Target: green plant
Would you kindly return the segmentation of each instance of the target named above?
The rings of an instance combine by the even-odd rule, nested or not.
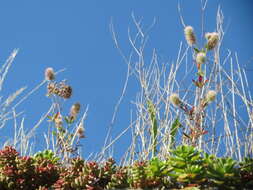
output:
[[[172,154],[168,159],[167,163],[170,168],[169,169],[169,175],[176,180],[176,182],[180,183],[181,184],[190,186],[195,185],[199,185],[205,182],[206,181],[205,176],[205,170],[203,166],[203,160],[199,151],[198,151],[194,148],[195,147],[182,145],[182,146],[177,147],[175,150],[171,150]]]
[[[177,134],[180,127],[182,127],[182,125],[177,117],[172,124],[170,131],[170,146],[169,148],[170,150],[174,148],[175,147],[176,137]]]
[[[106,189],[123,189],[129,187],[128,178],[129,178],[128,173],[128,167],[118,167],[116,171],[111,177],[111,181],[107,183]]]
[[[239,171],[237,167],[236,166],[237,163],[231,158],[218,158],[211,155],[212,156],[210,156],[206,154],[204,160],[207,172],[206,175],[211,183],[214,185],[224,189],[238,189],[239,181]]]
[[[113,176],[116,172],[116,168],[115,163],[113,159],[108,159],[105,163],[100,165],[96,162],[92,161],[90,162],[86,162],[79,158],[75,158],[77,159],[72,159],[70,167],[63,167],[60,176],[59,180],[54,184],[54,188],[57,190],[57,189],[66,190],[85,189],[94,190],[92,189],[100,190],[105,189],[108,185],[110,186],[114,186],[112,185],[118,186],[115,184],[109,182],[111,182],[112,174]]]
[[[151,135],[152,153],[152,158],[155,157],[155,156],[157,152],[157,135],[158,125],[156,117],[156,112],[155,107],[151,100],[149,100],[147,101],[149,116],[150,114],[151,127],[150,131]]]
[[[62,158],[65,163],[69,161],[71,155],[77,155],[78,149],[80,145],[80,141],[84,136],[84,129],[83,125],[84,115],[79,123],[76,123],[77,119],[77,115],[79,114],[81,106],[80,103],[76,103],[71,106],[70,110],[68,115],[62,116],[61,99],[69,99],[72,95],[72,86],[67,85],[65,81],[57,82],[55,80],[55,76],[54,72],[52,68],[47,68],[45,72],[45,79],[48,81],[47,90],[48,91],[47,96],[52,98],[54,107],[51,114],[48,116],[49,120],[53,125],[52,133],[56,140],[56,151],[58,155]],[[50,139],[50,133],[48,136],[48,141],[54,141],[54,137]]]
[[[45,150],[41,152],[38,152],[33,156],[35,160],[47,160],[51,161],[52,164],[57,164],[60,159],[60,158],[56,156],[52,150]]]
[[[76,158],[71,160],[70,164],[71,163],[70,167],[61,167],[60,171],[60,175],[59,178],[53,186],[56,190],[74,190],[74,186],[75,188],[78,184],[79,186],[81,185],[79,181],[75,179],[80,175],[85,164],[84,160],[80,158]]]
[[[44,188],[48,188],[52,186],[59,178],[60,168],[61,167],[58,161],[60,159],[54,156],[50,153],[48,153],[47,157],[39,157],[34,158],[34,165],[35,169],[36,183],[44,187]]]
[[[236,56],[236,61],[239,70],[234,69],[233,57],[229,54],[222,63],[219,49],[224,33],[222,27],[222,13],[218,9],[217,18],[217,28],[215,32],[205,34],[206,42],[203,46],[198,43],[192,26],[185,26],[183,21],[185,38],[189,46],[185,48],[181,45],[176,63],[166,72],[167,65],[159,65],[159,55],[154,48],[151,64],[147,66],[144,51],[147,42],[149,29],[144,31],[142,20],[136,20],[133,14],[133,20],[138,32],[133,38],[129,31],[129,39],[133,48],[128,60],[124,57],[128,65],[128,77],[132,73],[139,78],[141,91],[137,99],[137,118],[126,131],[131,127],[133,136],[129,164],[136,159],[133,165],[123,164],[123,166],[116,166],[114,159],[108,159],[104,164],[93,161],[85,161],[80,158],[71,159],[77,155],[80,144],[80,139],[84,138],[83,116],[79,123],[78,116],[81,104],[77,103],[73,104],[68,114],[64,114],[61,103],[72,96],[72,87],[64,81],[57,82],[53,68],[47,68],[45,72],[45,80],[38,87],[47,81],[47,94],[52,100],[53,104],[49,114],[49,130],[47,138],[48,147],[56,145],[56,150],[46,150],[38,153],[33,156],[22,156],[27,150],[26,138],[20,136],[24,136],[23,126],[19,131],[15,126],[15,134],[13,145],[17,146],[21,142],[20,148],[23,152],[19,154],[14,147],[6,146],[0,153],[0,190],[16,189],[43,190],[49,189],[62,190],[70,190],[83,189],[94,190],[128,188],[170,188],[201,189],[209,186],[213,188],[226,189],[253,188],[253,159],[248,157],[238,164],[232,157],[242,160],[243,155],[252,155],[252,149],[246,148],[242,151],[244,147],[252,147],[252,142],[247,139],[252,139],[252,104],[251,95],[245,92],[247,82],[245,73],[240,67]],[[19,90],[2,102],[0,110],[0,128],[5,125],[11,113],[16,120],[15,108],[25,99],[37,89],[37,87],[12,107],[10,104],[25,88]],[[184,82],[181,78],[188,78],[180,76],[180,81],[176,77],[184,63],[192,62],[196,69],[196,79],[190,80],[191,85],[186,89],[181,88]],[[249,124],[244,124],[237,111],[237,99],[241,99],[244,104],[249,115]],[[17,52],[16,50],[2,67],[0,73],[0,91],[6,74]],[[224,155],[230,155],[228,158],[216,158],[220,144],[224,149]],[[220,97],[217,104],[213,104],[214,109],[209,112],[208,105]],[[224,66],[231,59],[229,75]],[[202,154],[202,149],[209,150],[216,155]],[[189,48],[193,59],[187,60]],[[217,131],[218,125],[224,126],[221,131]],[[115,138],[106,149],[107,149],[119,138]],[[183,92],[186,92],[180,100],[179,95]],[[183,145],[175,148],[181,141]],[[168,158],[168,149],[172,153]],[[179,109],[183,110],[183,114],[179,113]],[[224,139],[224,147],[220,140]],[[207,138],[207,133],[213,133]],[[177,139],[182,133],[182,139]],[[142,147],[137,152],[136,147]],[[27,139],[32,136],[30,132]],[[38,127],[37,124],[32,131]],[[243,130],[245,133],[239,135]]]
[[[169,63],[164,60],[157,48],[153,48],[151,56],[147,47],[150,47],[150,31],[154,25],[153,22],[149,27],[145,27],[146,23],[141,19],[132,14],[134,29],[130,27],[128,38],[130,42],[131,49],[128,57],[124,55],[116,35],[113,24],[111,26],[112,35],[116,46],[126,62],[128,69],[126,83],[125,87],[119,102],[120,103],[123,97],[130,76],[135,76],[139,83],[139,91],[135,100],[136,110],[132,122],[114,141],[105,146],[107,150],[124,134],[130,129],[132,130],[132,141],[126,153],[127,157],[125,163],[132,163],[136,160],[147,160],[154,157],[165,159],[168,153],[168,149],[173,149],[176,145],[187,144],[196,147],[200,150],[207,151],[217,155],[218,153],[242,160],[244,154],[252,154],[252,143],[247,139],[252,139],[252,119],[243,121],[245,117],[240,117],[240,112],[246,113],[250,116],[252,109],[252,97],[248,88],[246,73],[240,66],[237,55],[235,55],[231,52],[226,53],[220,49],[224,38],[223,21],[224,17],[220,7],[217,12],[216,28],[211,32],[206,32],[204,15],[206,4],[202,1],[202,7],[201,28],[196,28],[196,33],[193,27],[184,21],[183,17],[180,12],[180,18],[184,32],[186,41],[188,45],[180,44],[177,58],[173,63]],[[203,170],[198,166],[188,167],[189,173],[196,173]],[[106,139],[106,145],[109,138],[109,134]],[[239,120],[243,124],[239,126]],[[117,112],[118,103],[115,109]],[[241,105],[239,110],[237,105]],[[242,131],[247,131],[247,133],[242,133]],[[111,133],[111,129],[107,134]]]
[[[189,134],[183,133],[186,138],[187,136],[187,143],[195,146],[199,145],[199,141],[203,135],[207,133],[204,127],[203,122],[206,116],[205,112],[207,105],[214,101],[216,97],[217,92],[214,90],[206,90],[205,86],[208,85],[208,80],[204,70],[203,71],[203,66],[207,60],[207,53],[212,50],[218,45],[219,41],[219,34],[216,32],[210,33],[206,33],[206,38],[207,42],[205,46],[201,49],[197,46],[197,42],[195,34],[192,26],[185,26],[184,31],[186,40],[189,46],[192,46],[194,51],[193,55],[197,70],[196,74],[197,76],[197,80],[192,80],[194,85],[196,86],[196,90],[194,94],[196,100],[194,105],[190,105],[181,100],[176,93],[171,94],[169,99],[174,106],[178,107],[183,110],[188,119],[187,125],[189,129]],[[203,98],[203,91],[206,94]]]
[[[148,162],[142,161],[136,161],[131,168],[130,171],[129,178],[130,176],[129,181],[130,187],[135,188],[145,188],[149,185],[146,182],[147,177],[145,167],[146,169],[147,163]]]
[[[168,166],[165,161],[162,161],[156,157],[154,158],[152,158],[148,163],[145,169],[146,171],[147,182],[146,182],[149,188],[158,188],[167,187],[167,188],[171,187],[172,183],[168,179]]]
[[[79,157],[71,159],[70,165],[66,165],[62,162],[58,162],[59,158],[55,157],[51,150],[47,150],[37,153],[34,157],[24,156],[19,156],[19,154],[13,147],[6,147],[0,151],[0,190],[22,189],[26,190],[75,190],[82,189],[95,190],[132,188],[136,189],[140,188],[145,189],[163,189],[184,188],[185,190],[210,189],[244,189],[242,188],[250,189],[252,186],[252,158],[248,157],[241,162],[237,162],[230,158],[221,158],[198,151],[195,147],[183,145],[171,150],[171,154],[165,161],[155,157],[148,161],[136,161],[133,165],[121,166],[117,166],[114,160],[111,158],[104,162],[85,161]]]
[[[76,118],[69,116],[64,117],[63,121],[63,117],[59,111],[52,116],[48,116],[50,122],[53,122],[54,126],[52,133],[56,138],[56,140],[57,152],[60,157],[62,157],[65,162],[69,162],[68,161],[71,155],[75,155],[77,152],[81,138],[85,138],[84,137],[83,133],[84,131],[82,126],[78,126],[76,130],[72,132],[71,130],[70,132],[72,125],[73,125]],[[72,143],[76,140],[76,144]],[[65,124],[66,126],[63,125]]]

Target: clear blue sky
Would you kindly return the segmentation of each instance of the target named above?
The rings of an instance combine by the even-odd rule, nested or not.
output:
[[[177,8],[178,0],[129,0],[125,1],[113,0],[76,0],[72,1],[62,0],[26,0],[18,1],[10,0],[6,1],[0,0],[0,61],[3,62],[14,48],[20,48],[19,53],[9,73],[1,95],[6,96],[20,87],[27,86],[29,90],[43,79],[45,68],[52,67],[56,70],[67,68],[65,72],[60,74],[59,79],[67,79],[74,90],[73,97],[66,103],[66,107],[77,101],[89,106],[88,118],[85,124],[87,138],[83,141],[85,156],[92,152],[99,151],[103,144],[106,131],[112,117],[114,107],[120,95],[123,85],[127,68],[115,47],[112,40],[109,25],[112,17],[115,25],[115,29],[119,38],[120,45],[125,53],[129,53],[129,44],[127,38],[127,27],[134,27],[131,18],[131,13],[134,12],[137,17],[143,17],[144,23],[148,26],[156,16],[157,23],[151,33],[150,47],[155,47],[166,62],[175,60],[179,42],[184,40],[183,30],[179,20]],[[252,45],[253,41],[252,12],[253,4],[252,0],[209,0],[205,19],[207,30],[213,31],[215,27],[215,17],[219,3],[225,16],[225,23],[226,35],[224,41],[224,47],[238,52],[241,65],[247,64],[248,69],[253,69],[253,56]],[[37,93],[30,97],[28,101],[19,107],[18,111],[25,111],[25,126],[30,129],[40,117],[42,113],[46,112],[50,105],[50,100],[45,97],[46,87],[42,87]],[[134,107],[129,102],[135,99],[136,89],[132,80],[116,121],[114,133],[116,135],[130,123],[130,109]],[[200,27],[200,0],[190,1],[185,0],[181,2],[183,16],[187,25],[192,25],[196,28]],[[115,150],[117,156],[123,153],[122,145],[129,145],[125,136],[119,143]],[[252,81],[252,71],[248,71],[249,81]],[[43,127],[47,127],[45,122],[38,131],[44,131]]]

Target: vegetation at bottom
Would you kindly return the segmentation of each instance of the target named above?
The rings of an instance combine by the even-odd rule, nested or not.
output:
[[[69,165],[63,164],[57,156],[50,150],[46,150],[42,152],[38,153],[33,156],[21,156],[14,148],[7,146],[0,152],[0,190],[7,190],[19,189],[30,190],[79,190],[86,189],[91,190],[114,189],[123,189],[127,188],[136,189],[225,189],[253,189],[253,158],[245,158],[241,163],[230,158],[221,158],[204,153],[191,146],[185,145],[181,145],[172,150],[170,155],[164,160],[159,159],[155,157],[150,160],[137,161],[131,165],[125,166],[116,165],[115,161],[111,158],[102,163],[91,161],[86,161],[78,157],[72,158]]]

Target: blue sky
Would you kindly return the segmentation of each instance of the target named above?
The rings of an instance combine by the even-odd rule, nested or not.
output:
[[[66,109],[77,100],[85,106],[89,105],[88,117],[85,124],[87,137],[83,142],[85,155],[94,152],[99,151],[103,143],[106,131],[112,117],[114,107],[120,95],[126,75],[127,68],[114,45],[109,28],[109,25],[112,19],[123,51],[128,55],[130,48],[127,35],[127,27],[134,27],[131,18],[132,11],[138,18],[143,17],[144,23],[148,26],[156,18],[157,22],[151,33],[149,46],[157,49],[160,56],[166,61],[175,61],[180,41],[184,41],[183,30],[179,20],[177,8],[178,0],[130,0],[126,1],[112,0],[76,0],[72,1],[62,0],[28,0],[18,1],[10,0],[6,1],[0,0],[0,60],[2,64],[14,48],[19,48],[19,53],[8,75],[2,92],[4,97],[13,92],[19,87],[26,86],[30,89],[43,80],[45,68],[52,67],[56,70],[66,68],[65,72],[60,74],[59,79],[67,79],[74,90],[73,96],[66,104]],[[225,24],[226,34],[223,47],[238,52],[241,64],[252,70],[253,55],[252,46],[253,41],[252,12],[253,4],[251,0],[209,0],[205,20],[207,30],[213,31],[215,27],[215,17],[219,3],[225,16]],[[45,97],[46,87],[43,87],[19,107],[18,111],[25,111],[25,125],[29,130],[40,117],[42,113],[46,112],[50,105],[50,100]],[[134,106],[129,102],[135,99],[137,90],[135,81],[131,80],[126,96],[123,102],[114,127],[114,136],[130,123],[130,110]],[[184,18],[187,25],[192,25],[197,29],[200,25],[200,1],[182,1],[181,5]],[[129,140],[124,136],[115,150],[116,156],[123,154],[122,144],[127,145]],[[38,131],[43,131],[47,126],[45,122]],[[249,81],[252,81],[252,71],[248,71]]]

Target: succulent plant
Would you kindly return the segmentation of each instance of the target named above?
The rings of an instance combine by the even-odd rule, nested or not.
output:
[[[129,187],[128,178],[129,178],[128,173],[128,167],[118,167],[116,171],[111,177],[111,181],[107,184],[106,189],[121,189]]]
[[[248,157],[238,164],[231,158],[218,158],[213,155],[203,154],[191,146],[186,146],[182,145],[171,151],[172,155],[164,161],[155,157],[148,161],[136,161],[132,166],[116,166],[115,161],[111,158],[103,163],[99,163],[92,161],[87,162],[80,158],[71,159],[70,165],[63,165],[55,155],[49,150],[39,152],[32,157],[26,156],[19,156],[19,154],[13,147],[6,147],[0,151],[0,190],[7,190],[17,189],[24,190],[76,190],[81,189],[94,190],[131,188],[136,189],[170,189],[174,188],[195,189],[252,189],[252,183],[253,159]]]
[[[145,167],[147,166],[147,162],[143,161],[138,161],[134,163],[130,170],[130,174],[129,183],[131,188],[146,188],[147,186],[146,180],[147,176],[146,177]]]
[[[42,152],[38,152],[38,153],[34,155],[35,163],[35,169],[39,178],[37,179],[40,185],[41,184],[46,184],[45,187],[49,187],[51,186],[58,180],[59,176],[59,167],[60,165],[58,161],[59,161],[59,158],[50,150],[46,150]]]
[[[44,159],[37,160],[32,157],[26,156],[19,156],[18,152],[14,148],[10,147],[5,147],[0,153],[0,189],[3,190],[15,189],[28,190],[34,190],[40,187],[40,186],[46,188],[50,187],[51,185],[55,183],[58,178],[58,171],[57,167],[50,160]]]
[[[54,188],[57,190],[64,190],[87,189],[91,190],[93,189],[100,190],[105,189],[107,185],[111,182],[111,178],[114,173],[115,175],[116,169],[115,163],[113,159],[108,159],[105,163],[100,165],[96,162],[92,161],[88,162],[86,162],[80,158],[75,158],[77,159],[72,159],[71,166],[62,170],[59,180],[54,184]]]
[[[69,168],[65,167],[61,167],[60,174],[59,178],[54,185],[53,184],[54,189],[59,190],[74,190],[74,187],[73,187],[75,184],[76,183],[75,178],[77,178],[82,171],[83,168],[85,163],[84,164],[84,160],[80,158],[75,158],[71,160],[71,165]]]
[[[46,159],[40,159],[35,161],[35,166],[36,178],[36,182],[41,185],[42,185],[47,188],[51,186],[58,180],[59,176],[59,171],[60,173],[59,167],[60,166],[56,164],[55,165],[53,161]]]
[[[57,164],[60,159],[60,158],[56,156],[52,150],[45,150],[42,152],[38,152],[33,156],[35,160],[40,160],[44,159],[42,160],[47,160],[51,161],[52,164]]]
[[[236,161],[235,161],[231,158],[218,158],[211,155],[212,156],[208,156],[206,153],[205,158],[205,164],[207,171],[207,173],[206,174],[209,179],[209,180],[213,185],[223,189],[237,189],[237,187],[239,184],[239,171],[237,167],[236,166]]]
[[[168,159],[169,171],[169,175],[173,178],[180,184],[191,186],[201,184],[206,181],[205,176],[204,178],[205,172],[205,170],[203,166],[203,161],[200,152],[193,148],[195,147],[182,145],[171,151],[172,152],[172,156]]]
[[[147,183],[149,188],[155,188],[164,187],[170,187],[171,183],[167,178],[168,171],[167,170],[167,165],[165,161],[162,161],[157,158],[152,158],[148,163],[146,167],[146,169]]]

